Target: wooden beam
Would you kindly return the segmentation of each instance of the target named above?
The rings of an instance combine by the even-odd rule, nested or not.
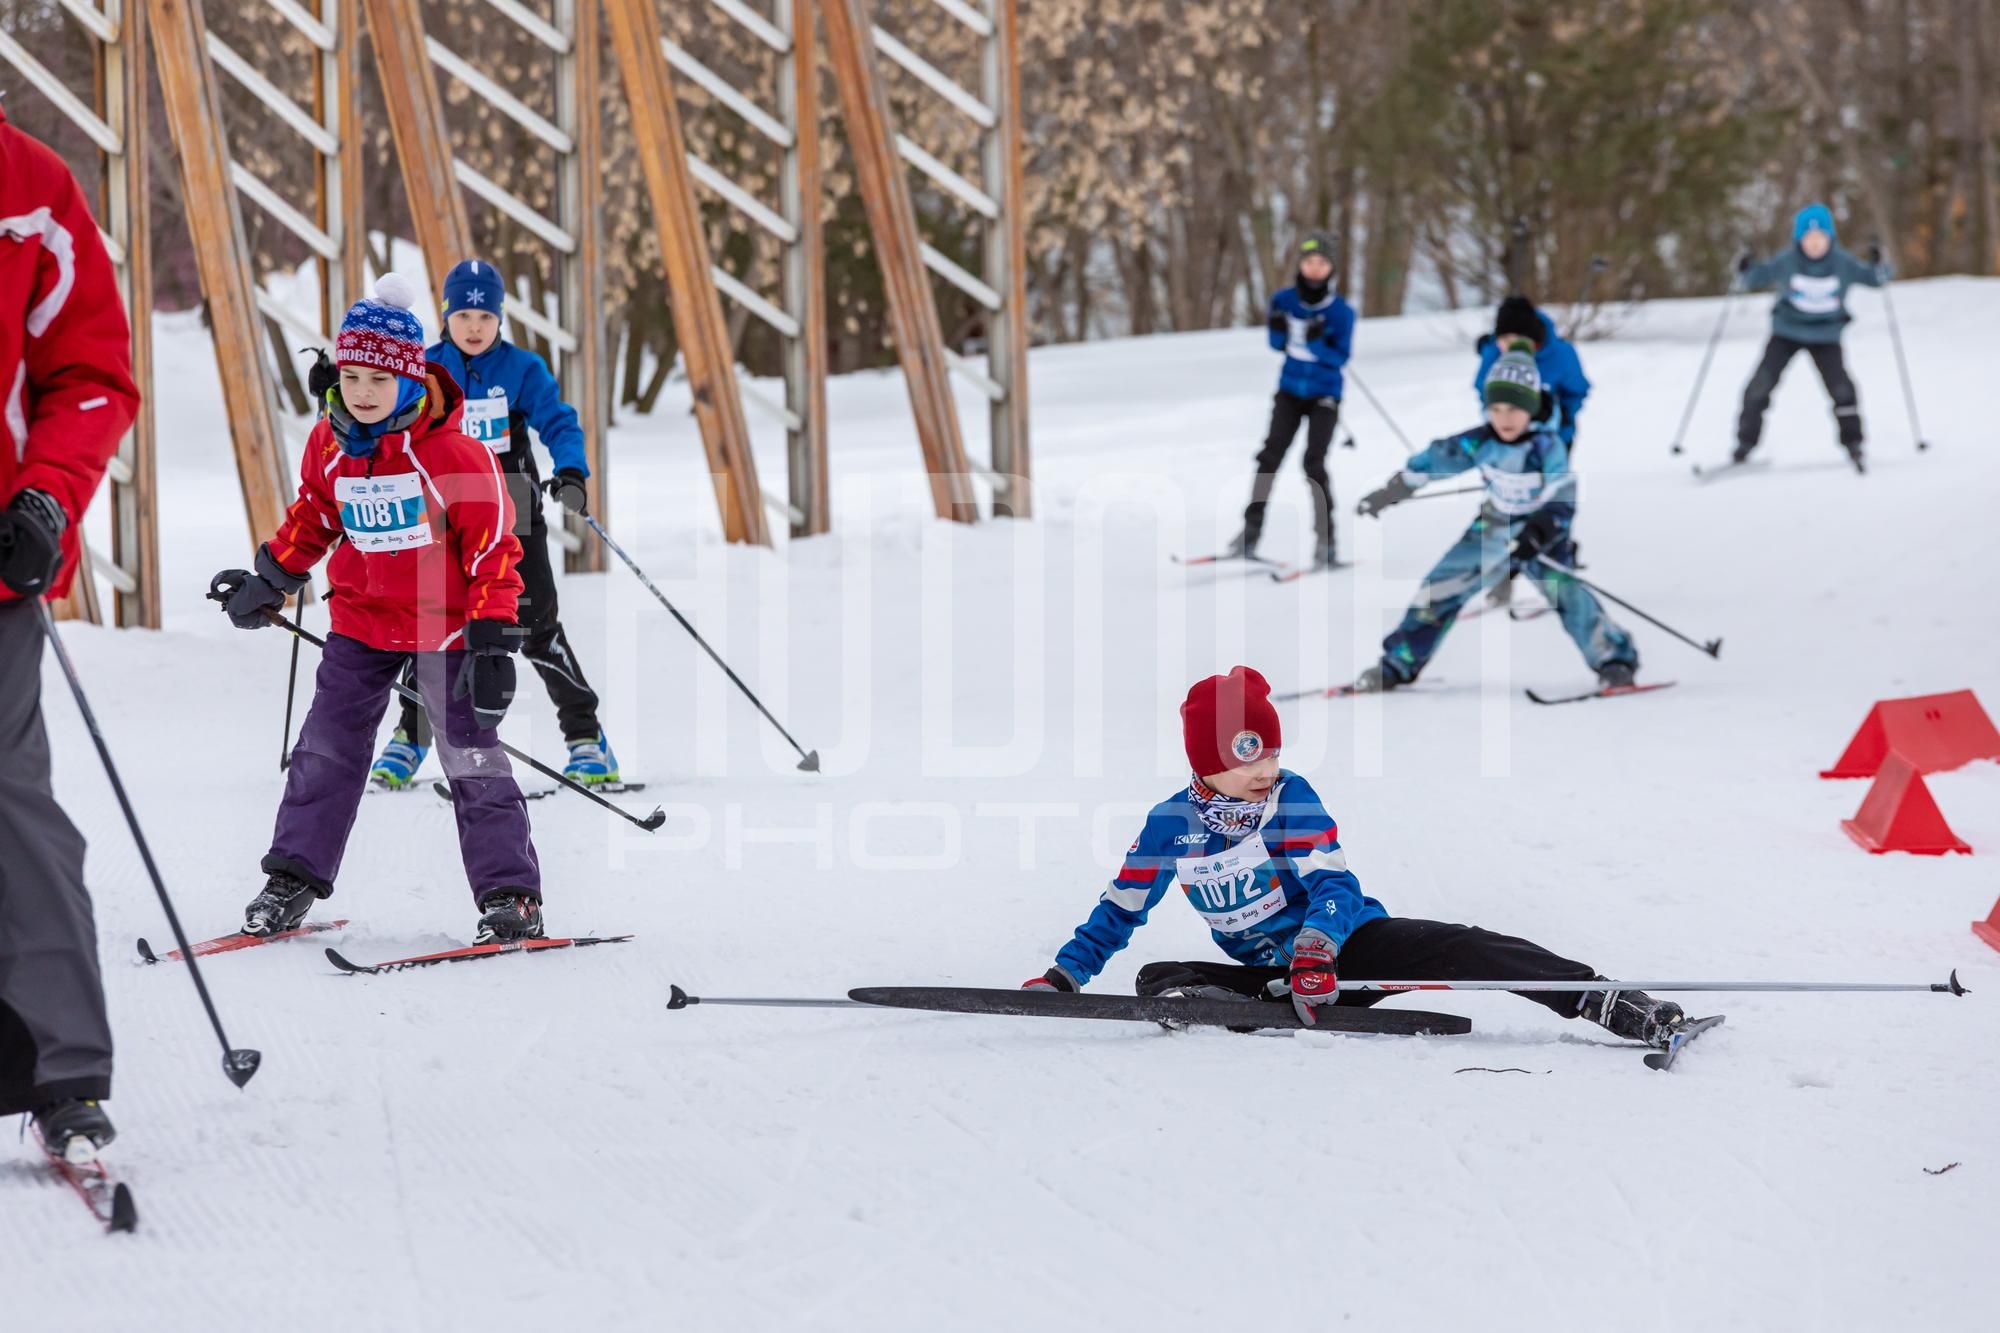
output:
[[[324,294],[329,298],[325,327],[335,332],[346,309],[367,293],[367,225],[363,184],[365,177],[365,146],[360,109],[364,98],[361,0],[322,0],[321,14],[336,21],[337,43],[330,61],[335,75],[331,95],[337,98],[337,132],[340,148],[335,164],[331,197],[322,191],[323,227],[339,237],[341,254],[337,275]]]
[[[105,64],[105,107],[113,124],[120,125],[125,152],[106,162],[106,218],[125,251],[122,279],[131,333],[132,373],[141,401],[130,433],[120,449],[132,479],[113,491],[113,560],[136,580],[135,592],[114,594],[114,621],[121,627],[160,628],[162,612],[158,536],[152,340],[152,281],[149,218],[150,179],[146,147],[150,142],[146,7],[133,2],[123,7],[123,29],[115,46],[100,47]]]
[[[220,99],[206,57],[206,31],[198,0],[149,0],[152,41],[166,113],[181,170],[184,204],[211,326],[224,400],[252,542],[261,542],[275,532],[293,488],[273,413],[276,398],[264,349],[262,321],[255,304],[250,264],[229,164]]]
[[[911,198],[895,144],[895,132],[876,59],[865,0],[825,0],[825,32],[843,109],[847,136],[886,292],[892,334],[905,377],[938,517],[967,522],[977,521],[978,511],[950,384],[941,328],[921,250]]]
[[[1025,214],[1019,37],[1017,0],[992,0],[993,35],[986,40],[983,64],[984,90],[998,120],[995,128],[984,135],[983,161],[986,190],[999,204],[1000,218],[985,227],[985,281],[1001,294],[1001,308],[988,319],[989,374],[1006,392],[990,405],[992,468],[1008,481],[996,493],[992,507],[996,517],[1032,518],[1032,504],[1027,355],[1031,332],[1026,293]]]
[[[561,226],[577,239],[576,253],[560,257],[560,311],[578,345],[560,357],[559,375],[565,398],[577,412],[585,442],[593,513],[604,513],[608,505],[609,461],[605,446],[608,394],[603,312],[602,139],[598,100],[602,76],[600,53],[601,24],[598,0],[556,0],[557,27],[571,36],[570,52],[557,56],[559,72],[557,99],[558,122],[575,146],[561,168]],[[565,523],[582,545],[565,553],[565,569],[571,572],[596,572],[606,568],[605,547],[577,516],[565,514]]]
[[[794,132],[794,145],[786,152],[781,183],[784,215],[797,231],[796,241],[784,249],[784,306],[801,327],[799,337],[786,340],[787,407],[801,420],[799,429],[789,432],[790,506],[800,517],[792,523],[792,536],[822,535],[831,529],[826,409],[827,354],[823,234],[820,213],[822,185],[819,128],[819,77],[815,0],[778,0],[777,19],[789,28],[792,45],[789,62],[779,71],[780,117]]]
[[[658,231],[677,340],[688,371],[696,418],[707,454],[726,540],[768,545],[770,540],[730,346],[693,188],[671,75],[666,63],[655,0],[604,0]]]
[[[363,0],[380,81],[418,241],[425,260],[438,309],[442,308],[442,285],[451,266],[472,254],[471,230],[463,197],[455,182],[450,144],[435,76],[426,49],[419,0]]]

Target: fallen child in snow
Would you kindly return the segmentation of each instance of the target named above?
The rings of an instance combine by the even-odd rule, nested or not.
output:
[[[1337,991],[1338,975],[1356,981],[1424,979],[1577,982],[1605,979],[1594,968],[1561,957],[1531,942],[1471,926],[1392,916],[1381,903],[1363,893],[1338,839],[1337,827],[1304,777],[1279,767],[1281,724],[1264,677],[1242,665],[1194,684],[1181,707],[1185,748],[1193,775],[1189,785],[1156,805],[1100,902],[1046,972],[1023,987],[1078,992],[1128,943],[1176,879],[1230,962],[1150,962],[1137,973],[1139,995],[1291,1002],[1307,1026],[1321,1005],[1369,1006],[1390,993]],[[1680,1006],[1635,991],[1517,992],[1565,1018],[1586,1017],[1621,1037],[1664,1048],[1686,1021]]]

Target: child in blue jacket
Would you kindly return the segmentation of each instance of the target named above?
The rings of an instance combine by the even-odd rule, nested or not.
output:
[[[1493,332],[1478,339],[1479,364],[1472,385],[1484,406],[1483,392],[1487,377],[1511,341],[1524,338],[1534,345],[1534,358],[1544,392],[1553,399],[1555,429],[1571,457],[1575,455],[1577,422],[1592,387],[1584,373],[1574,345],[1559,336],[1552,320],[1523,295],[1509,295],[1498,305]]]
[[[1338,992],[1337,977],[1358,981],[1427,980],[1602,981],[1597,971],[1528,941],[1469,926],[1392,916],[1379,901],[1363,893],[1339,840],[1337,826],[1306,779],[1280,767],[1281,726],[1264,676],[1240,666],[1194,684],[1180,709],[1191,780],[1155,807],[1096,907],[1043,975],[1024,982],[1024,988],[1078,992],[1127,944],[1176,881],[1230,962],[1150,962],[1137,973],[1137,993],[1292,1003],[1302,1024],[1313,1025],[1318,1006],[1366,1007],[1387,998],[1388,992]],[[1679,1006],[1633,991],[1520,992],[1564,1018],[1586,1017],[1627,1039],[1663,1046],[1685,1019]]]
[[[1639,659],[1632,637],[1609,617],[1593,593],[1570,577],[1574,556],[1569,531],[1574,516],[1575,487],[1549,395],[1542,391],[1532,345],[1521,339],[1497,361],[1485,381],[1486,425],[1435,441],[1408,460],[1403,471],[1361,501],[1357,512],[1368,517],[1410,497],[1426,482],[1478,468],[1489,497],[1468,529],[1431,571],[1400,625],[1384,640],[1381,660],[1361,672],[1353,689],[1365,693],[1395,689],[1416,680],[1471,597],[1518,572],[1533,578],[1606,690],[1632,686]]]
[[[588,785],[619,782],[619,766],[598,719],[599,702],[560,623],[541,492],[545,490],[567,510],[586,513],[588,465],[580,423],[541,356],[508,342],[500,331],[505,289],[496,268],[482,260],[468,259],[453,267],[444,283],[445,338],[427,349],[430,360],[445,367],[464,391],[462,430],[494,452],[510,494],[523,550],[519,619],[529,634],[520,652],[534,666],[555,706],[569,752],[565,775]],[[370,773],[376,784],[397,789],[411,783],[431,748],[431,731],[422,710],[406,701],[394,734]],[[554,478],[543,483],[528,437],[531,427],[554,461]]]
[[[1285,356],[1264,445],[1256,458],[1257,471],[1241,535],[1230,545],[1231,556],[1254,556],[1261,534],[1267,504],[1277,473],[1302,421],[1308,423],[1304,469],[1312,493],[1316,542],[1314,568],[1329,568],[1338,565],[1332,515],[1332,492],[1325,461],[1336,427],[1344,386],[1342,368],[1351,356],[1355,316],[1353,309],[1332,289],[1333,247],[1330,236],[1316,231],[1302,241],[1296,283],[1272,296],[1267,324],[1270,347]]]

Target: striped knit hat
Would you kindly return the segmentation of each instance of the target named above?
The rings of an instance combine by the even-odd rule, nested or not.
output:
[[[357,301],[345,314],[336,339],[335,358],[336,365],[358,365],[389,371],[421,386],[425,380],[427,364],[425,340],[421,323],[411,311],[416,292],[408,280],[393,272],[382,275],[375,284],[373,297]]]
[[[1533,414],[1541,407],[1542,385],[1534,357],[1534,344],[1524,339],[1514,339],[1509,342],[1507,351],[1495,362],[1485,381],[1483,393],[1484,404],[1507,403]]]

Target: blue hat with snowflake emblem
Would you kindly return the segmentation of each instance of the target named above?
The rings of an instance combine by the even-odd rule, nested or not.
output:
[[[464,310],[484,311],[501,316],[505,291],[499,273],[491,264],[479,259],[469,259],[460,262],[449,271],[443,286],[445,316]]]

